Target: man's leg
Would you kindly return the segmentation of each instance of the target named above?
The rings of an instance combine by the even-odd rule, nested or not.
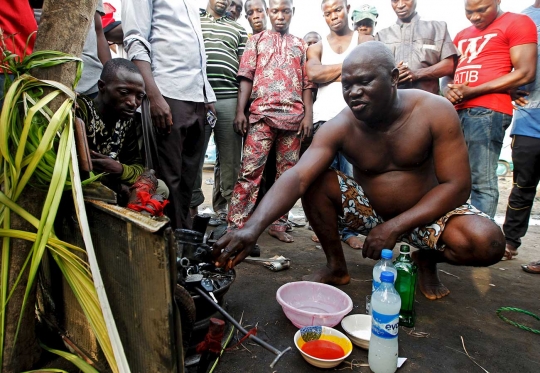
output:
[[[237,98],[229,98],[227,99],[219,99],[215,106],[218,118],[214,132],[214,138],[218,154],[219,164],[219,184],[216,179],[214,184],[215,196],[219,195],[224,198],[218,198],[214,199],[214,212],[226,207],[231,199],[234,187],[236,183],[241,164],[242,142],[242,137],[234,131],[233,120],[235,119]],[[226,201],[225,204],[219,202],[223,199]]]
[[[193,191],[190,206],[190,214],[192,217],[198,213],[198,206],[204,202],[204,196],[202,188],[202,177],[205,158],[205,154],[208,147],[209,141],[211,136],[212,130],[211,126],[205,123],[205,137],[204,144],[202,150],[202,154],[198,167],[198,172],[195,179]]]
[[[506,218],[503,227],[508,252],[507,256],[510,260],[512,255],[517,255],[517,249],[521,244],[521,239],[526,233],[528,228],[528,224],[537,188],[540,178],[540,139],[531,137],[515,135],[513,140],[512,147],[512,158],[514,166],[513,177],[513,187],[510,195],[506,213]]]
[[[193,188],[201,156],[203,156],[202,149],[204,142],[204,124],[205,112],[204,103],[199,103],[176,100],[164,97],[170,107],[173,120],[173,125],[169,134],[158,136],[158,152],[160,163],[160,178],[164,180],[170,190],[169,199],[170,203],[167,207],[167,215],[171,220],[171,227],[176,228],[191,228],[191,221],[189,210]]]
[[[480,107],[475,108],[463,109],[458,112],[468,149],[472,181],[471,204],[488,215],[493,218],[496,212],[499,194],[498,189],[498,182],[496,171],[504,136],[505,129],[509,124],[511,120],[511,116]]]
[[[338,216],[343,214],[342,203],[342,193],[340,189],[336,172],[332,170],[328,170],[323,173],[314,183],[312,183],[302,198],[302,203],[307,217],[320,242],[326,256],[327,261],[326,266],[322,268],[317,272],[303,278],[306,280],[320,282],[336,285],[340,285],[347,284],[350,280],[338,230]]]
[[[437,263],[444,262],[455,265],[474,266],[487,266],[497,263],[502,257],[504,253],[504,236],[500,228],[488,218],[476,215],[454,215],[447,222],[437,244],[445,245],[444,251],[440,251],[433,249],[422,249],[415,251],[412,255],[419,268],[419,287],[423,294],[429,299],[435,300],[448,295],[449,291],[440,281],[437,270]]]
[[[241,168],[233,192],[227,218],[230,228],[236,229],[242,228],[251,215],[254,209],[263,172],[269,151],[275,139],[276,134],[276,130],[266,124],[262,120],[251,125],[245,142]]]
[[[287,131],[279,130],[277,136],[275,143],[276,145],[276,180],[286,171],[294,166],[298,162],[300,149],[300,140],[297,136],[295,131]],[[274,237],[283,242],[290,243],[295,240],[286,232],[288,227],[288,214],[285,214],[271,225],[268,231],[269,234]]]

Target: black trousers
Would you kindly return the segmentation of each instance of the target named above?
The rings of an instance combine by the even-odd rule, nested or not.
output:
[[[189,212],[190,203],[200,160],[203,155],[204,141],[205,107],[204,103],[181,101],[165,97],[172,114],[173,124],[170,134],[156,134],[159,162],[159,176],[166,184],[170,190],[169,199],[170,203],[166,208],[166,214],[171,220],[172,228],[191,229],[191,218]]]
[[[512,158],[514,167],[513,174],[513,187],[509,199],[503,231],[505,235],[507,243],[517,248],[521,245],[521,238],[526,234],[533,203],[536,194],[536,190],[540,180],[540,138],[515,135],[512,144]]]

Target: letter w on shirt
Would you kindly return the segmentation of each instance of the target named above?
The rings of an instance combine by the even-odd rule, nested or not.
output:
[[[460,40],[458,44],[458,49],[461,54],[460,60],[468,59],[467,63],[471,63],[475,59],[476,59],[491,39],[497,36],[497,33],[493,33],[491,34],[487,34],[483,36],[478,37],[469,39]],[[466,50],[464,50],[464,46],[466,42],[470,43],[467,46]],[[484,39],[479,47],[478,46],[478,42],[482,39]]]

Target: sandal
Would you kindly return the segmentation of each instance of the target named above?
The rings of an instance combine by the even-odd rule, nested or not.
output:
[[[514,257],[518,256],[518,252],[517,249],[512,249],[507,246],[506,246],[504,255],[501,260],[503,261],[508,260],[513,260],[514,258]]]
[[[540,274],[540,261],[535,261],[537,262],[532,262],[528,264],[525,264],[521,266],[524,271],[529,273],[536,274]]]

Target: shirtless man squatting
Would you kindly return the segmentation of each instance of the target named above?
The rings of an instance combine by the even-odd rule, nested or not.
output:
[[[338,285],[348,284],[350,279],[338,232],[338,220],[367,237],[362,250],[363,256],[378,260],[383,248],[393,248],[398,241],[407,242],[420,249],[412,254],[419,267],[419,282],[422,293],[429,299],[437,299],[448,295],[449,291],[440,281],[437,274],[437,263],[444,262],[455,265],[488,266],[498,262],[504,254],[505,242],[501,229],[486,215],[466,202],[471,190],[471,179],[467,151],[458,116],[450,103],[443,98],[420,90],[398,90],[399,71],[396,67],[392,53],[382,43],[373,41],[358,45],[344,61],[342,73],[343,94],[348,106],[320,129],[309,148],[297,164],[279,178],[242,229],[230,232],[216,243],[213,248],[217,266],[235,266],[249,254],[263,230],[285,212],[301,197],[306,214],[320,240],[328,262],[318,272],[304,279]],[[354,166],[354,179],[328,168],[338,150],[342,152]]]

